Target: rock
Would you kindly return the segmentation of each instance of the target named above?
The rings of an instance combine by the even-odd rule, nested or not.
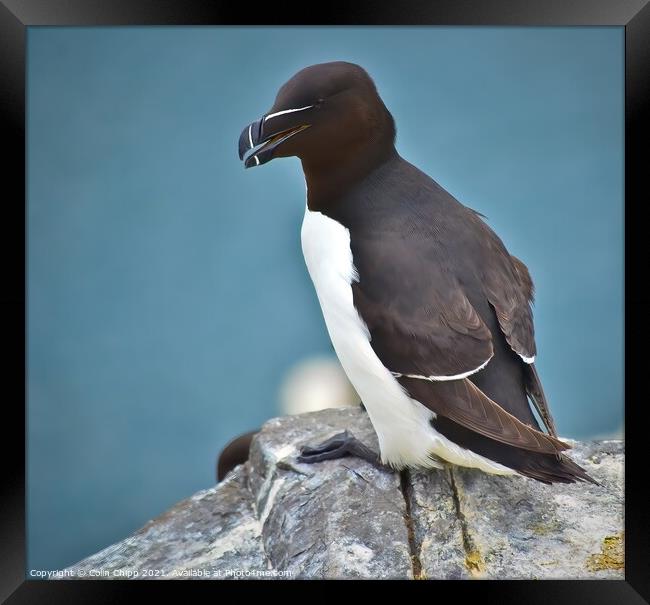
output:
[[[490,578],[604,578],[623,577],[622,557],[619,566],[595,570],[590,567],[591,558],[600,551],[608,539],[622,540],[623,522],[623,448],[621,442],[616,449],[611,444],[579,443],[572,441],[571,457],[603,485],[577,484],[548,486],[534,481],[519,481],[517,476],[494,481],[467,469],[454,469],[452,488],[459,503],[460,515],[465,528],[466,540],[471,543],[477,566],[475,573]],[[597,467],[590,461],[590,457],[607,449],[617,452],[606,456]]]
[[[125,579],[159,579],[165,577],[176,579],[198,577],[227,576],[227,570],[245,569],[266,570],[270,568],[269,561],[264,551],[261,535],[261,525],[257,517],[247,484],[248,476],[246,465],[240,465],[215,487],[201,491],[182,501],[126,539],[95,554],[67,569],[73,577]]]
[[[296,463],[299,446],[317,443],[347,428],[368,445],[377,449],[376,437],[365,412],[358,408],[329,410],[269,420],[253,441],[249,462],[234,469],[223,482],[181,502],[130,537],[68,568],[60,577],[149,578],[445,578],[537,578],[623,579],[623,445],[622,441],[574,442],[570,456],[602,484],[545,485],[522,477],[500,477],[454,466],[426,472],[389,472],[352,457],[310,465]]]
[[[404,520],[407,505],[400,491],[400,474],[382,471],[354,457],[312,465],[296,464],[294,460],[301,445],[318,443],[352,425],[357,436],[374,449],[378,447],[374,432],[369,422],[358,422],[363,416],[358,408],[274,419],[268,422],[251,447],[250,466],[250,484],[263,529],[263,540],[269,557],[277,568],[291,571],[294,577],[350,577],[409,578],[411,566],[407,530]]]

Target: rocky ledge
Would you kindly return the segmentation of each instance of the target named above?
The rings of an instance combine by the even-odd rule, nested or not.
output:
[[[376,438],[366,414],[360,409],[334,409],[268,420],[252,444],[249,462],[234,469],[225,480],[184,500],[128,538],[68,568],[63,577],[130,578],[343,578],[448,579],[487,578],[494,579],[623,578],[623,471],[624,449],[622,441],[572,442],[571,456],[602,484],[545,485],[522,477],[499,477],[453,466],[438,471],[398,473],[380,470],[357,458],[347,458],[310,465],[296,463],[299,446],[320,442],[345,428],[376,449]]]

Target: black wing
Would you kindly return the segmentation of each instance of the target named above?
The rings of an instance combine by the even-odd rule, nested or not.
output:
[[[360,281],[353,283],[354,303],[370,332],[372,347],[385,366],[395,373],[440,378],[449,378],[474,372],[488,362],[493,354],[491,332],[469,301],[457,279],[435,258],[424,239],[403,239],[396,233],[391,237],[385,234],[381,237],[354,238],[353,257]]]

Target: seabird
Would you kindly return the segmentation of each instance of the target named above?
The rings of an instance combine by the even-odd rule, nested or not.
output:
[[[353,454],[393,468],[441,468],[443,461],[500,475],[521,475],[549,484],[556,482],[595,481],[563,452],[571,446],[559,439],[534,362],[536,355],[532,310],[534,286],[526,265],[511,254],[479,213],[462,204],[426,174],[401,157],[395,149],[396,125],[369,75],[361,66],[346,62],[332,62],[305,67],[281,87],[270,111],[244,129],[239,140],[239,155],[247,168],[263,165],[274,158],[296,156],[301,160],[307,187],[307,202],[301,233],[303,253],[335,352],[365,407],[378,438],[380,453],[375,453],[346,431],[316,446],[303,448],[298,460],[306,464]],[[536,409],[545,429],[541,428],[530,406]]]
[[[236,466],[245,462],[249,457],[249,452],[251,443],[258,430],[248,432],[230,440],[224,447],[217,458],[215,473],[217,482],[222,481],[230,470]]]

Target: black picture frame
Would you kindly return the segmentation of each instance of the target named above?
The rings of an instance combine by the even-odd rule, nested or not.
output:
[[[454,599],[480,598],[482,602],[541,604],[586,603],[593,605],[639,603],[650,601],[649,508],[643,496],[647,461],[645,424],[640,422],[647,400],[642,396],[649,330],[650,297],[642,291],[649,255],[643,246],[645,227],[642,213],[649,197],[643,179],[647,171],[644,150],[650,138],[647,115],[650,97],[650,0],[498,0],[378,1],[341,7],[325,4],[301,3],[293,7],[275,3],[251,5],[205,0],[0,0],[0,103],[2,122],[0,138],[4,153],[2,171],[4,190],[2,209],[3,282],[2,307],[5,330],[5,384],[15,383],[17,396],[10,396],[6,387],[3,420],[0,537],[0,598],[9,603],[97,603],[124,602],[163,589],[168,597],[177,590],[186,601],[207,589],[214,595],[230,586],[239,592],[253,590],[267,594],[279,587],[307,586],[310,581],[213,583],[209,582],[172,583],[148,582],[38,581],[25,579],[25,450],[7,437],[25,434],[25,409],[17,402],[25,400],[25,134],[26,28],[46,26],[171,25],[420,25],[565,26],[622,26],[625,30],[625,276],[626,427],[625,502],[625,581],[464,581],[437,583],[435,594],[428,592],[428,598],[441,599],[440,589],[453,591]],[[320,583],[317,590],[342,598],[339,582]],[[409,582],[409,590],[432,590],[428,582]]]

